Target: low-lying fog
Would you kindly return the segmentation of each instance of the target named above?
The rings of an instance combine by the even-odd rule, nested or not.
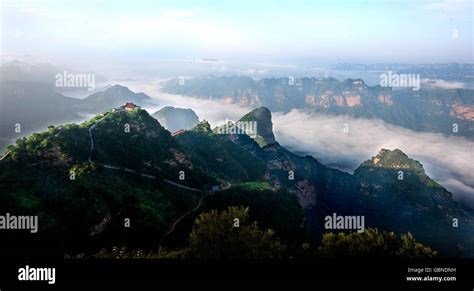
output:
[[[297,110],[293,110],[287,114],[273,113],[274,131],[277,140],[284,146],[296,152],[310,154],[324,164],[347,171],[352,172],[364,161],[375,155],[381,148],[394,149],[398,148],[412,158],[421,162],[429,176],[453,193],[456,200],[461,201],[473,207],[474,203],[474,142],[458,137],[448,137],[440,134],[415,132],[401,127],[391,125],[379,120],[358,119],[342,116],[315,115]],[[349,131],[344,133],[344,125],[347,124]]]
[[[295,152],[303,155],[307,154],[311,155],[325,165],[343,170],[351,173],[364,161],[376,155],[381,148],[394,149],[398,148],[412,158],[422,163],[428,175],[453,193],[455,199],[474,208],[474,142],[460,137],[448,137],[440,134],[416,132],[396,126],[391,125],[379,120],[355,119],[350,117],[313,114],[298,110],[293,110],[288,113],[273,113],[273,128],[277,141],[282,145]],[[156,105],[146,109],[151,113],[166,105],[185,108],[192,108],[201,119],[207,119],[213,127],[226,119],[237,120],[251,109],[216,101],[206,100],[163,93],[159,92],[159,82],[152,82],[147,85],[127,84],[133,90],[141,91],[153,97]],[[348,124],[349,132],[343,132],[344,124]]]

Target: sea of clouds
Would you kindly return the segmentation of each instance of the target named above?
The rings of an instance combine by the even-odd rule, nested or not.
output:
[[[296,109],[286,113],[272,113],[273,129],[277,141],[283,146],[296,153],[303,155],[311,155],[325,165],[352,173],[364,161],[376,155],[380,149],[400,149],[410,157],[421,162],[428,175],[451,192],[456,200],[474,208],[474,142],[461,137],[432,133],[418,132],[392,125],[376,119],[357,119],[346,116],[336,116],[312,113]],[[164,106],[171,106],[193,109],[201,120],[206,119],[213,127],[227,120],[237,120],[251,110],[234,104],[227,104],[221,101],[207,100],[164,93],[160,91],[161,80],[156,80],[152,82],[127,83],[131,90],[143,92],[153,97],[154,104],[146,108],[151,114]],[[344,126],[348,126],[349,132],[344,132]]]
[[[281,144],[289,149],[299,153],[312,155],[322,163],[351,173],[364,161],[376,155],[380,149],[400,149],[410,157],[421,162],[428,175],[453,193],[455,199],[474,208],[474,142],[461,137],[449,136],[433,133],[418,132],[388,124],[380,120],[358,119],[345,116],[332,116],[304,112],[299,110],[293,110],[288,113],[273,113],[274,133],[276,138]],[[342,130],[348,125],[348,133]]]

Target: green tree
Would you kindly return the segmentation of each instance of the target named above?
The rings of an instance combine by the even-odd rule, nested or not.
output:
[[[215,209],[207,213],[203,213],[195,220],[195,224],[189,238],[189,245],[188,256],[193,258],[214,259],[258,259],[281,258],[286,248],[286,246],[277,239],[273,230],[269,229],[265,231],[259,229],[256,222],[249,222],[249,208],[239,207],[231,207],[219,213]],[[236,227],[237,219],[238,219],[238,227]]]
[[[351,256],[398,256],[415,258],[437,257],[437,252],[420,243],[416,242],[412,234],[402,234],[399,240],[394,232],[381,231],[373,228],[369,228],[361,233],[324,233],[321,243],[318,249],[321,256],[326,257]]]
[[[129,250],[127,247],[123,246],[114,246],[110,250],[104,249],[106,248],[102,249],[97,253],[92,256],[92,257],[96,258],[105,259],[140,259],[147,258],[147,255],[141,250]]]
[[[433,257],[437,257],[437,252],[432,250],[431,248],[417,242],[411,233],[402,234],[398,251],[397,250],[397,255],[402,256],[413,258]]]

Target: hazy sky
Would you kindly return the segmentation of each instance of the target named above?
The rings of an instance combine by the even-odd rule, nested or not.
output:
[[[349,62],[363,62],[367,63],[386,62],[434,63],[445,62],[473,62],[473,1],[408,1],[404,0],[326,1],[257,1],[253,0],[219,1],[123,1],[119,0],[105,1],[18,1],[1,0],[1,53],[21,53],[61,57],[67,59],[101,60],[105,58],[138,59],[176,59],[213,58],[225,60],[307,64]]]

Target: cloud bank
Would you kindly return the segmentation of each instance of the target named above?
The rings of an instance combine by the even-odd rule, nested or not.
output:
[[[422,81],[422,85],[435,88],[448,89],[461,89],[466,87],[466,84],[463,82],[447,81],[439,79],[429,80],[431,79],[425,79],[423,80]]]
[[[219,100],[208,100],[172,94],[164,93],[159,89],[164,79],[155,79],[157,80],[144,81],[134,82],[136,81],[120,82],[135,92],[143,92],[154,99],[150,102],[155,105],[144,105],[143,108],[145,109],[151,114],[166,106],[170,106],[182,108],[192,108],[201,120],[205,119],[214,127],[222,123],[226,120],[237,120],[253,109],[249,108],[245,108],[234,104],[229,104]]]
[[[397,148],[405,152],[408,156],[421,162],[429,176],[453,193],[454,199],[474,208],[474,142],[460,137],[448,137],[440,134],[416,132],[400,127],[391,125],[379,120],[357,119],[345,116],[333,116],[310,113],[299,110],[293,110],[287,113],[273,113],[273,128],[276,139],[280,144],[296,153],[303,155],[309,154],[327,166],[340,169],[351,173],[364,161],[376,155],[381,148],[393,149]],[[234,104],[227,104],[220,101],[208,100],[163,93],[159,90],[160,79],[153,82],[138,83],[134,82],[127,84],[133,91],[141,91],[153,97],[156,105],[144,108],[152,113],[164,106],[172,106],[193,109],[200,118],[208,120],[213,127],[228,119],[237,120],[251,110]],[[346,123],[350,129],[346,134],[343,130]]]
[[[379,120],[356,119],[344,116],[332,116],[307,113],[296,109],[286,114],[278,113],[273,113],[274,131],[277,140],[284,146],[298,153],[311,155],[324,164],[333,167],[352,172],[364,161],[375,155],[382,148],[393,149],[397,148],[406,153],[409,157],[421,161],[428,175],[453,193],[455,199],[474,208],[474,142],[458,137],[449,137],[433,133],[422,133],[391,125]],[[343,132],[344,124],[348,124],[349,132]]]

